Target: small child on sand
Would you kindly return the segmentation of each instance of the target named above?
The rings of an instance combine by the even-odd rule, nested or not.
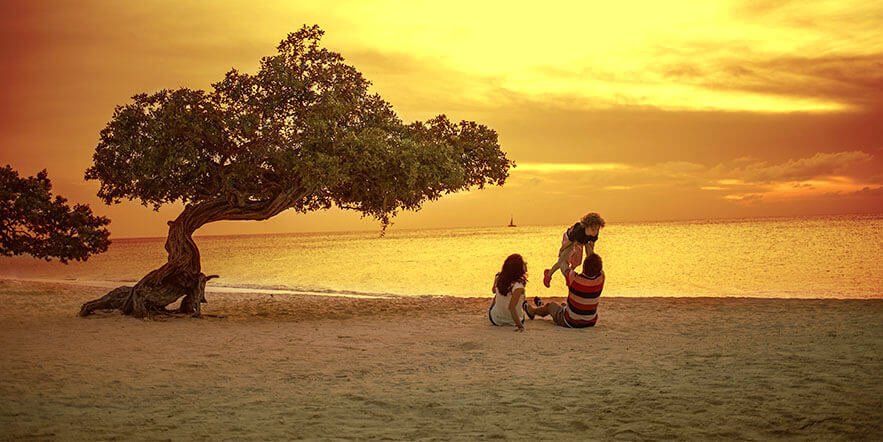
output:
[[[598,239],[599,230],[605,226],[605,222],[598,213],[591,212],[587,214],[578,222],[571,227],[564,233],[558,255],[558,260],[551,268],[544,270],[544,277],[543,282],[546,288],[550,287],[552,276],[556,270],[561,270],[562,274],[569,268],[578,266],[582,259],[582,250],[584,246],[586,251],[586,256],[591,256],[594,251],[594,244]]]

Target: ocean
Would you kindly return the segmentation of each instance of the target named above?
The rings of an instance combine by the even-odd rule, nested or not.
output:
[[[606,276],[605,296],[824,298],[883,298],[883,216],[842,216],[806,218],[612,224],[602,230],[595,250],[603,257]],[[403,295],[489,296],[493,278],[508,254],[521,253],[529,265],[528,296],[560,296],[566,293],[562,278],[557,273],[550,290],[542,286],[542,270],[554,263],[564,226],[539,226],[418,230],[391,230],[381,238],[378,231],[339,233],[304,233],[238,236],[196,236],[202,254],[203,272],[222,276],[210,282],[209,290],[247,290],[272,293],[308,293],[362,296]],[[0,258],[0,278],[46,280],[109,286],[133,282],[165,261],[164,238],[115,239],[109,251],[84,263],[61,264],[24,257]]]

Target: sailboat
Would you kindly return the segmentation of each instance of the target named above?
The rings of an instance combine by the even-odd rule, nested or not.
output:
[[[515,223],[514,225],[514,216],[512,217],[510,217],[510,222],[507,227],[513,228],[511,227],[516,227]]]

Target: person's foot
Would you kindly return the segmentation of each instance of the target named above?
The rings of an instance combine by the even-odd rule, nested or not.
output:
[[[522,307],[524,311],[530,320],[534,320],[535,316],[530,310],[529,306],[526,300],[522,303]]]
[[[549,288],[550,286],[552,275],[549,269],[545,269],[547,270],[544,270],[544,274],[543,283],[546,288]]]

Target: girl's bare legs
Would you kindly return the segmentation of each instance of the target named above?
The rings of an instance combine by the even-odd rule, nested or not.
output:
[[[560,270],[563,275],[564,271],[569,268],[568,263],[569,258],[574,246],[572,242],[562,246],[559,250],[558,260],[548,269],[544,271],[544,277],[543,282],[545,287],[549,288],[552,276],[554,272]]]

